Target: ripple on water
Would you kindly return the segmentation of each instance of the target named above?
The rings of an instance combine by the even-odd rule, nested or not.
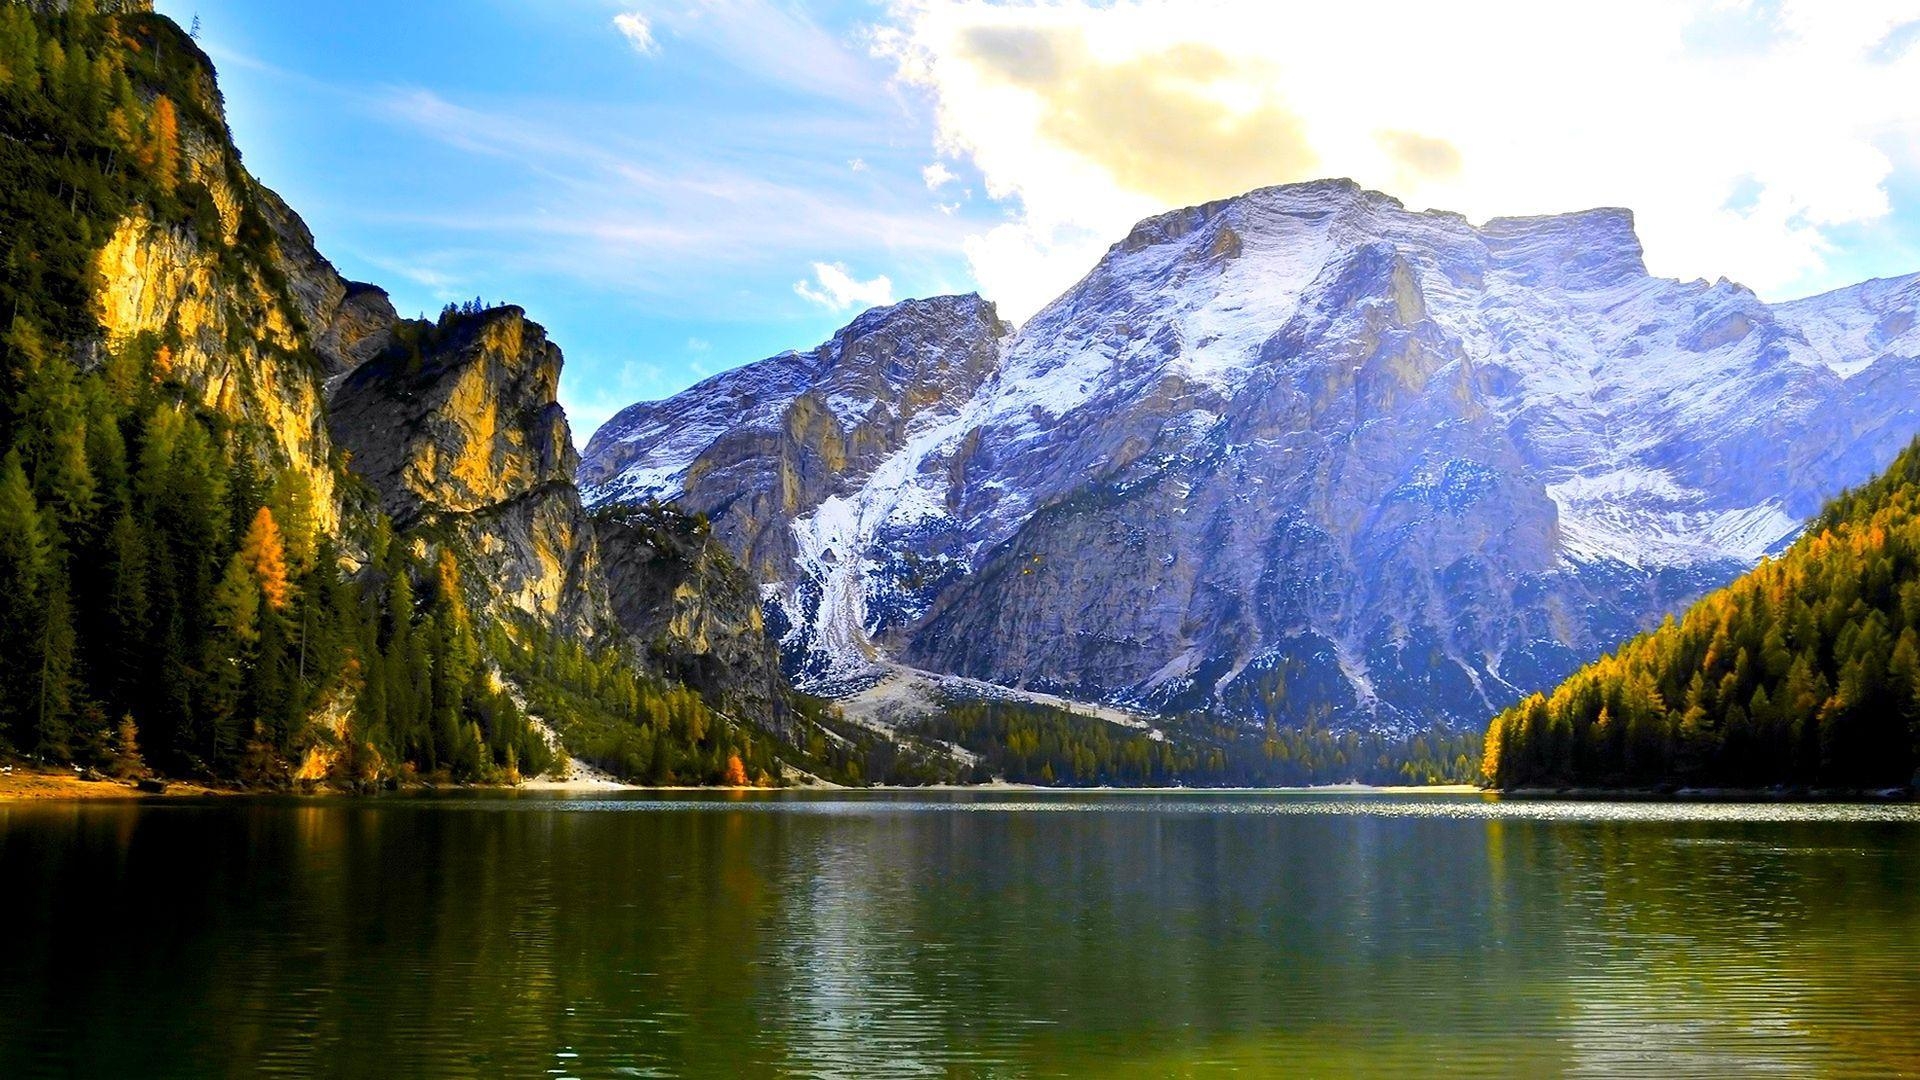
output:
[[[1841,803],[1535,799],[1500,798],[1483,795],[1413,796],[1357,795],[1328,796],[1248,793],[1230,798],[1198,794],[1147,794],[1062,791],[1038,797],[922,798],[854,794],[829,797],[751,797],[743,799],[580,798],[519,802],[476,800],[460,804],[473,808],[575,812],[739,812],[833,816],[861,816],[928,813],[1008,814],[1116,814],[1302,816],[1578,822],[1920,823],[1920,804],[1901,802]]]

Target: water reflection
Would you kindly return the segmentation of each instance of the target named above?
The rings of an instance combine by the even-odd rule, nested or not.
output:
[[[1910,1024],[1920,1011],[1920,818],[1910,806],[1591,804],[1353,795],[919,795],[578,798],[507,796],[0,808],[0,1075],[1048,1075],[1464,1071],[1536,1075],[1920,1072]]]

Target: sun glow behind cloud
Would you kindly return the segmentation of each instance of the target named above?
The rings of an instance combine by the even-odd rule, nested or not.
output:
[[[1767,293],[1821,282],[1833,227],[1873,223],[1888,213],[1889,145],[1909,146],[1920,134],[1920,3],[1742,3],[1627,0],[1600,7],[1489,0],[1469,6],[1396,1],[1369,5],[1278,4],[1265,0],[1070,0],[1009,6],[973,0],[917,0],[896,5],[871,40],[904,83],[926,94],[941,150],[980,169],[988,195],[1016,208],[1011,218],[964,241],[973,274],[1010,315],[1022,318],[1068,285],[1140,216],[1257,187],[1324,176],[1349,176],[1408,202],[1483,217],[1623,205],[1635,209],[1652,269],[1679,277],[1731,275]]]

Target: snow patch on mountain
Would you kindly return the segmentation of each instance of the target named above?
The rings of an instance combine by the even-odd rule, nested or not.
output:
[[[1798,533],[1803,523],[1787,514],[1777,499],[1760,505],[1722,510],[1697,509],[1708,497],[1707,492],[1679,486],[1665,470],[1632,467],[1547,485],[1547,492],[1559,508],[1562,556],[1571,563],[1612,560],[1643,569],[1731,560],[1749,564],[1784,546]]]

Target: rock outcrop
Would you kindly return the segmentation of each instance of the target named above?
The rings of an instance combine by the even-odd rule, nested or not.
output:
[[[119,221],[96,256],[95,308],[105,343],[116,347],[141,337],[164,344],[158,366],[241,432],[263,476],[291,470],[306,479],[315,520],[350,561],[362,557],[374,510],[382,512],[421,549],[444,545],[456,554],[474,611],[616,648],[634,641],[640,666],[670,678],[691,680],[743,720],[770,722],[783,718],[789,686],[770,662],[757,593],[706,537],[656,530],[649,536],[680,538],[645,555],[627,541],[629,527],[612,525],[622,594],[672,596],[671,613],[624,601],[617,616],[594,525],[584,513],[574,476],[580,462],[557,393],[563,361],[559,348],[517,306],[449,313],[435,323],[401,319],[381,288],[345,279],[322,254],[300,216],[245,171],[231,142],[212,68],[186,35],[167,20],[141,16],[138,31],[183,58],[178,191],[204,209],[189,224],[157,222],[142,211]]]
[[[658,673],[694,688],[716,706],[735,715],[755,716],[786,735],[789,687],[762,618],[759,589],[714,536],[705,518],[655,504],[602,512],[593,521],[614,616],[636,651]]]
[[[579,478],[602,502],[635,503],[667,490],[687,509],[709,516],[717,533],[762,579],[777,580],[790,574],[797,547],[788,525],[832,495],[853,490],[878,465],[898,453],[915,432],[929,429],[966,402],[995,368],[998,340],[1010,331],[991,304],[974,295],[911,301],[864,314],[822,346],[808,353],[788,353],[711,378],[668,402],[640,404],[624,410],[593,434]]]
[[[448,313],[436,324],[410,322],[395,326],[390,346],[344,376],[332,394],[327,423],[354,471],[377,491],[381,508],[401,529],[421,530],[457,547],[470,571],[462,576],[495,611],[514,611],[580,639],[604,635],[613,626],[594,537],[572,479],[578,459],[557,391],[563,356],[518,307],[504,306],[468,314]]]

